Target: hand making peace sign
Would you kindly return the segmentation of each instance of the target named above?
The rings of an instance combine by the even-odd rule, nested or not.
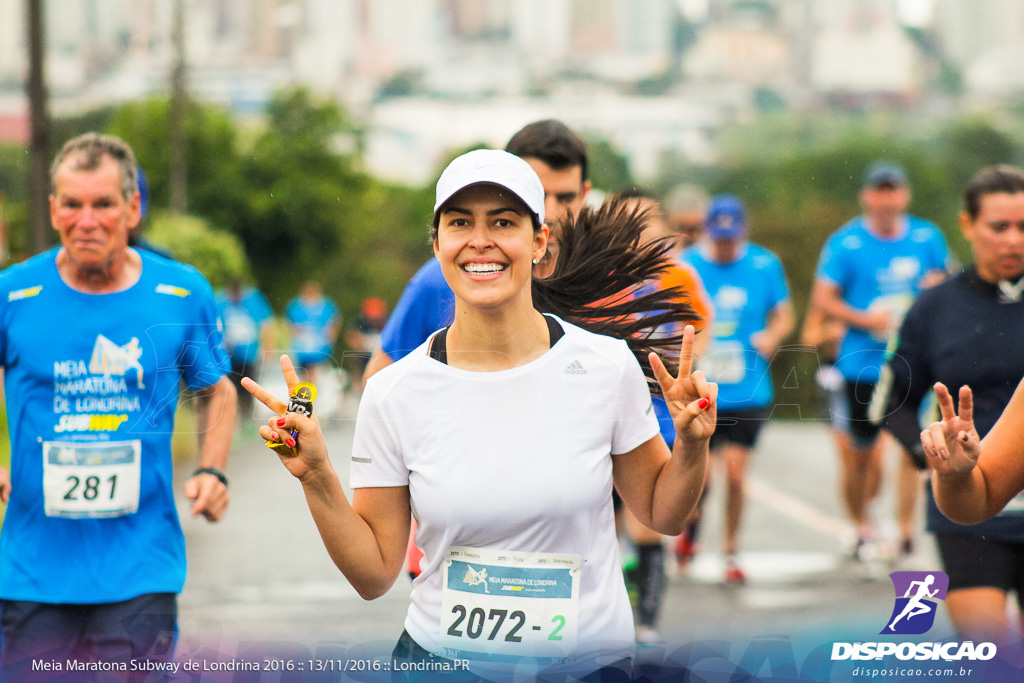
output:
[[[316,416],[310,417],[293,412],[287,412],[288,403],[278,398],[251,379],[247,377],[242,379],[242,386],[261,402],[279,416],[268,419],[268,425],[260,427],[259,434],[264,440],[284,443],[285,445],[272,449],[276,451],[289,472],[301,480],[311,472],[329,463],[326,444]],[[283,355],[280,360],[282,370],[288,389],[289,397],[293,393],[300,380],[288,355]],[[299,432],[293,442],[291,434],[292,430]]]
[[[959,405],[960,413],[958,417],[949,390],[941,383],[936,383],[934,388],[943,421],[932,423],[929,428],[921,433],[922,444],[929,464],[939,475],[968,472],[974,468],[980,455],[980,439],[973,422],[973,394],[968,386],[961,387],[959,391]]]
[[[717,414],[717,403],[718,385],[713,382],[708,382],[701,371],[692,371],[694,338],[695,332],[692,325],[687,325],[684,330],[680,353],[678,377],[673,378],[657,354],[652,352],[648,357],[673,420],[678,438],[689,441],[696,441],[710,438],[715,429]]]

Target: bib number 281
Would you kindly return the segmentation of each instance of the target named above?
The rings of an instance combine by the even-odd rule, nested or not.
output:
[[[137,512],[140,496],[141,464],[141,441],[90,443],[60,442],[43,442],[43,487],[46,516],[72,518],[108,518]]]
[[[117,483],[117,474],[108,476],[104,482],[99,476],[89,476],[84,479],[75,475],[69,475],[67,479],[68,489],[62,499],[70,501],[76,500],[80,497],[86,500],[94,500],[103,495],[110,500],[114,500]]]

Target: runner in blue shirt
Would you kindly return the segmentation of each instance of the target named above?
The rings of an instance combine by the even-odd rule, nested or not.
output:
[[[253,401],[248,392],[241,389],[240,381],[243,376],[256,377],[262,364],[262,354],[273,346],[273,312],[265,296],[256,288],[243,286],[240,281],[234,280],[226,290],[217,292],[217,305],[223,323],[225,345],[231,361],[231,379],[239,396],[239,413],[245,421],[253,416]]]
[[[128,230],[140,219],[134,155],[120,139],[87,133],[66,143],[52,166],[51,219],[63,245],[0,273],[0,363],[3,367],[11,443],[11,472],[0,469],[0,497],[8,502],[0,542],[0,608],[2,612],[2,659],[8,680],[27,680],[33,656],[44,652],[54,660],[84,659],[127,667],[130,659],[170,660],[176,628],[176,598],[185,580],[184,540],[174,503],[170,441],[180,382],[198,397],[206,427],[198,468],[184,486],[194,514],[215,522],[225,514],[229,499],[223,469],[229,453],[235,410],[235,391],[224,374],[227,368],[212,291],[195,269],[128,246]]]
[[[884,161],[873,163],[867,170],[859,197],[865,213],[850,221],[831,236],[823,248],[817,270],[812,300],[824,314],[841,322],[848,327],[835,364],[845,381],[851,441],[850,452],[842,457],[844,504],[858,535],[852,557],[862,561],[873,539],[867,510],[878,489],[882,469],[881,451],[875,448],[880,428],[868,420],[867,410],[884,361],[884,350],[920,289],[943,278],[949,259],[945,240],[936,225],[905,213],[911,198],[906,174],[900,166]],[[899,493],[900,553],[905,556],[913,552],[914,502],[920,485],[919,475],[908,457],[903,460]]]
[[[730,195],[718,195],[709,204],[706,219],[707,240],[685,251],[683,259],[696,269],[711,299],[715,311],[710,348],[699,364],[706,376],[719,384],[720,409],[716,430],[711,442],[712,455],[720,455],[726,470],[726,519],[723,548],[726,559],[725,579],[729,583],[742,583],[746,577],[736,561],[739,528],[744,504],[744,485],[747,466],[761,429],[768,418],[773,394],[769,363],[781,341],[791,333],[795,322],[786,281],[781,263],[771,251],[747,241],[747,214],[739,199]]]
[[[285,314],[291,328],[293,346],[297,364],[305,372],[307,381],[315,382],[313,366],[329,361],[332,357],[333,346],[340,328],[340,315],[334,303],[323,295],[320,284],[312,279],[304,283],[299,296],[288,303]]]
[[[454,295],[444,279],[438,261],[431,257],[411,279],[394,310],[387,321],[381,335],[381,354],[370,362],[364,375],[364,383],[374,371],[402,358],[421,344],[432,333],[450,323],[454,314]],[[386,356],[389,362],[385,363],[381,355]]]

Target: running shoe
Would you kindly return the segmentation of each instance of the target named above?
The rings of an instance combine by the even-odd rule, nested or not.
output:
[[[734,556],[729,556],[726,561],[726,567],[724,576],[726,584],[733,585],[740,585],[746,583],[746,577],[744,572],[737,565]]]
[[[898,547],[892,557],[890,562],[892,569],[904,571],[918,570],[925,568],[919,566],[921,560],[915,554],[915,544],[913,538],[904,538],[900,542]]]
[[[864,536],[858,536],[849,556],[852,561],[860,564],[878,561],[881,555],[878,545],[870,537]]]
[[[853,563],[857,574],[861,579],[873,581],[885,578],[888,574],[888,564],[878,543],[868,539],[859,539],[852,555]]]
[[[647,625],[636,625],[636,642],[642,646],[664,646],[665,640],[657,630],[653,626]]]
[[[686,568],[700,550],[699,544],[695,540],[693,536],[693,525],[688,524],[681,535],[676,537],[675,547],[675,551],[677,563],[677,568],[681,570]]]

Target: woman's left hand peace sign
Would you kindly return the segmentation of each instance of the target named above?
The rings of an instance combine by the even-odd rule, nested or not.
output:
[[[666,402],[674,424],[678,438],[691,441],[697,441],[710,438],[715,429],[717,414],[717,401],[718,385],[713,382],[708,382],[701,371],[692,371],[693,357],[693,347],[695,332],[692,325],[687,325],[684,331],[679,360],[679,372],[678,377],[673,378],[657,354],[652,352],[649,356],[649,360]]]

